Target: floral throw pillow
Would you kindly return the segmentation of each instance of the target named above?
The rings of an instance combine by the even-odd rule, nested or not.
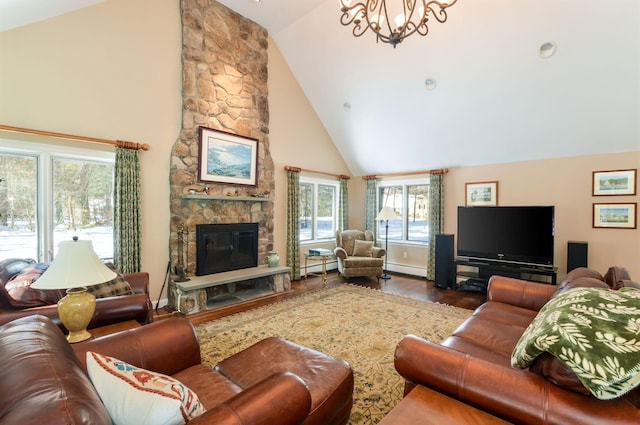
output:
[[[136,367],[115,358],[89,351],[86,360],[88,375],[115,425],[174,425],[183,424],[205,412],[205,410],[195,393],[180,382],[169,376]]]

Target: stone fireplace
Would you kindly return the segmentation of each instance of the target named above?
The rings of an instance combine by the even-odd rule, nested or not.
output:
[[[196,269],[196,226],[200,224],[258,223],[258,265],[264,264],[266,256],[273,247],[273,224],[274,168],[269,149],[269,119],[267,77],[267,57],[268,35],[265,29],[214,1],[194,0],[182,0],[181,7],[183,34],[182,65],[183,84],[182,129],[172,151],[170,166],[170,209],[171,213],[170,256],[172,268],[179,264],[184,266],[187,276],[194,276]],[[256,187],[198,182],[198,155],[199,149],[198,130],[200,126],[258,139],[258,170]]]

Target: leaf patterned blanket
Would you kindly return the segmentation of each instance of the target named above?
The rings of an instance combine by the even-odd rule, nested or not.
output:
[[[640,384],[640,289],[624,288],[617,291],[597,288],[574,288],[551,299],[541,310],[520,338],[512,354],[511,361],[512,367],[525,369],[530,366],[536,357],[544,352],[552,354],[572,369],[585,387],[598,399],[611,399],[621,396]]]

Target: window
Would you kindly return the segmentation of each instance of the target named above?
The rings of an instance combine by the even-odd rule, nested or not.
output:
[[[301,178],[300,187],[300,216],[299,220],[300,228],[300,242],[308,241],[323,240],[335,238],[337,222],[337,198],[339,191],[337,182],[331,181]]]
[[[39,261],[51,261],[60,241],[69,240],[74,236],[92,241],[94,249],[101,259],[113,258],[113,187],[114,157],[113,153],[18,142],[10,142],[2,140],[0,147],[0,258],[22,257],[35,259]]]
[[[378,186],[379,197],[378,199],[379,211],[382,207],[389,206],[396,212],[398,219],[388,221],[388,236],[389,240],[425,243],[429,241],[428,222],[428,201],[429,183],[425,183],[424,179],[399,182],[398,181],[380,182]],[[386,234],[386,221],[378,221],[378,238],[384,238]]]

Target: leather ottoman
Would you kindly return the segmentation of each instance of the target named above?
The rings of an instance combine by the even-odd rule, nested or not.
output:
[[[274,373],[285,372],[290,372],[300,377],[308,387],[310,392],[312,401],[311,410],[304,425],[345,425],[348,421],[353,402],[353,387],[354,383],[353,372],[350,366],[344,361],[280,338],[270,337],[220,362],[214,369],[242,388],[247,388],[261,381]]]

